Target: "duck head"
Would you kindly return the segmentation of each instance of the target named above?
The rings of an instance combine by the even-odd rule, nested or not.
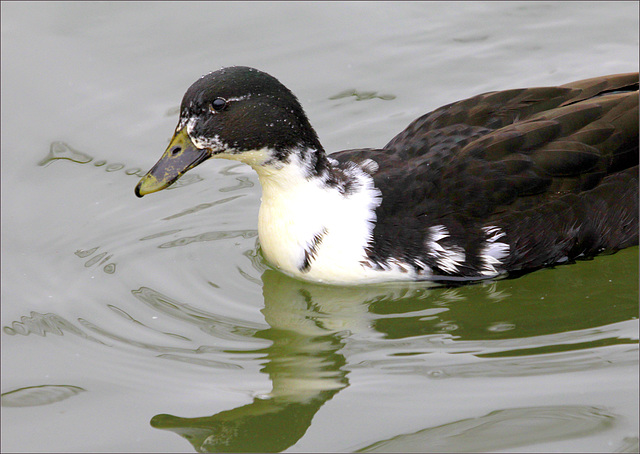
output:
[[[160,159],[135,187],[135,194],[139,197],[164,189],[173,183],[183,174],[210,158],[225,158],[244,162],[256,168],[271,163],[286,162],[293,150],[309,150],[319,153],[323,153],[320,143],[299,102],[292,92],[271,75],[252,68],[238,66],[221,69],[203,76],[188,89],[182,100],[178,125],[168,147]]]

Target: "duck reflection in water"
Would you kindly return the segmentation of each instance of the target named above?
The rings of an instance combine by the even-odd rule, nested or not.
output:
[[[151,425],[156,428],[174,431],[189,441],[198,452],[280,452],[295,444],[307,431],[316,412],[339,391],[348,385],[345,357],[340,352],[349,324],[339,319],[340,307],[333,308],[338,312],[328,316],[322,313],[312,300],[308,287],[316,287],[322,291],[323,286],[293,280],[278,272],[267,270],[263,275],[265,306],[263,313],[271,328],[257,332],[254,336],[272,341],[272,345],[256,352],[265,354],[265,364],[262,371],[269,375],[273,388],[267,396],[255,397],[252,403],[210,416],[191,418],[184,418],[168,415],[158,415],[152,418]],[[366,307],[343,299],[339,303],[345,311],[354,309],[366,312]],[[335,288],[326,287],[326,291],[336,292]],[[349,317],[356,323],[357,317]]]
[[[295,445],[303,436],[321,407],[349,384],[348,371],[358,367],[377,367],[370,361],[347,361],[343,349],[348,343],[351,354],[380,349],[378,340],[382,337],[389,349],[397,339],[401,344],[393,352],[409,348],[415,352],[481,353],[486,350],[499,351],[500,355],[472,361],[462,358],[454,364],[440,364],[421,355],[393,357],[394,373],[419,375],[427,378],[528,376],[567,371],[590,370],[636,360],[628,354],[578,349],[558,352],[557,345],[573,341],[569,333],[578,333],[584,343],[590,331],[631,318],[637,313],[637,301],[628,301],[602,313],[602,302],[608,290],[604,283],[615,277],[627,281],[637,274],[637,267],[615,266],[616,262],[603,258],[603,267],[594,267],[592,280],[574,283],[594,296],[588,300],[570,297],[575,291],[562,269],[541,271],[520,279],[453,288],[429,288],[408,284],[349,287],[327,286],[293,279],[271,269],[263,272],[264,317],[270,328],[254,332],[253,337],[272,341],[268,347],[246,353],[264,353],[264,368],[272,383],[272,390],[267,396],[255,397],[251,403],[209,416],[186,418],[164,414],[153,416],[152,427],[173,431],[188,440],[198,452],[279,452]],[[579,437],[585,430],[593,432],[606,429],[616,417],[599,408],[560,405],[552,407],[532,407],[499,409],[481,417],[471,418],[397,437],[368,446],[363,451],[419,451],[462,452],[480,443],[489,451],[527,444],[530,424],[537,423],[536,440]],[[558,293],[557,301],[539,300],[541,284]],[[519,421],[526,433],[514,434],[513,421]],[[544,428],[538,427],[542,419],[548,423]],[[519,294],[516,300],[511,293],[515,288]],[[523,354],[522,348],[537,345]]]
[[[254,337],[273,341],[269,347],[256,351],[266,355],[262,371],[267,373],[272,383],[272,391],[266,396],[255,397],[252,403],[210,416],[185,418],[164,414],[154,416],[151,421],[152,427],[174,431],[189,441],[198,452],[279,452],[291,447],[305,434],[318,410],[337,393],[349,385],[345,356],[340,352],[351,333],[369,331],[373,316],[368,310],[371,302],[397,301],[425,291],[424,285],[390,284],[340,288],[293,279],[279,272],[267,269],[262,276],[265,305],[263,312],[266,321],[271,327],[256,333]]]

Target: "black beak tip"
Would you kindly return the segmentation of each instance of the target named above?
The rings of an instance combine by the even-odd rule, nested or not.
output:
[[[137,184],[134,190],[135,195],[139,198],[142,198],[143,196],[144,195],[140,193],[140,184]]]

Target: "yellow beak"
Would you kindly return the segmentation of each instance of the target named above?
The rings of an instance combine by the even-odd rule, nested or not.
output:
[[[165,189],[178,179],[179,177],[211,156],[210,150],[204,149],[200,149],[195,146],[189,136],[184,126],[183,128],[175,133],[168,147],[160,159],[139,182],[135,189],[135,194],[139,197]]]

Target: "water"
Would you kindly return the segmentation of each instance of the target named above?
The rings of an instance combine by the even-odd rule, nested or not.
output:
[[[327,150],[383,145],[417,116],[441,105],[488,90],[563,83],[597,75],[638,70],[638,5],[634,3],[239,3],[4,3],[2,9],[2,450],[6,451],[359,451],[623,451],[638,451],[638,248],[512,279],[452,289],[405,285],[335,288],[295,281],[269,269],[258,252],[256,229],[260,189],[252,170],[228,161],[209,162],[190,173],[177,188],[138,200],[132,192],[136,181],[161,155],[174,128],[181,95],[198,76],[222,66],[248,64],[275,75],[298,95]]]

